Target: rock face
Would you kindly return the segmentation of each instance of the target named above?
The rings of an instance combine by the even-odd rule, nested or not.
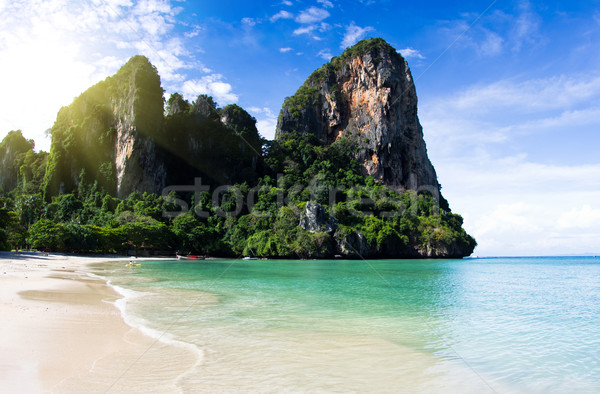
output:
[[[4,139],[0,143],[0,192],[7,192],[13,189],[17,186],[19,175],[19,169],[20,163],[19,156],[25,155],[28,152],[33,150],[34,144],[32,140],[28,140],[24,138],[20,130],[15,131],[10,131]]]
[[[117,84],[130,89],[123,97],[110,97],[110,103],[113,110],[113,117],[115,121],[116,138],[114,150],[116,173],[116,195],[123,198],[136,190],[140,191],[159,192],[166,184],[166,172],[164,163],[155,143],[155,138],[163,132],[163,100],[160,79],[156,70],[145,58],[132,59],[123,68],[127,67],[129,63],[138,62],[133,72],[128,76],[121,77]]]
[[[336,249],[339,254],[345,257],[358,258],[365,258],[370,257],[371,251],[370,251],[366,237],[360,232],[354,231],[346,235],[339,232],[335,234],[336,245]]]
[[[204,182],[215,186],[247,181],[251,182],[255,177],[261,155],[262,143],[256,127],[256,120],[240,107],[234,104],[219,109],[210,96],[199,95],[193,105],[187,103],[169,99],[168,108],[168,115],[165,120],[166,133],[159,143],[166,158],[168,184],[191,184],[195,177],[201,177]],[[180,110],[172,110],[175,105]]]
[[[134,56],[114,75],[90,88],[74,100],[72,104],[60,110],[52,130],[52,144],[43,185],[44,194],[47,199],[60,193],[71,193],[82,185],[99,188],[122,199],[135,191],[161,194],[166,185],[191,185],[198,176],[208,183],[220,185],[248,180],[254,176],[261,153],[261,140],[256,127],[256,120],[240,107],[232,105],[219,110],[211,97],[202,95],[191,105],[178,94],[170,99],[165,117],[163,91],[156,68],[144,56]]]
[[[324,232],[331,233],[335,230],[337,223],[334,218],[328,215],[324,207],[317,203],[311,202],[307,202],[304,211],[301,212],[299,226],[303,229],[312,233],[319,232]]]
[[[60,110],[52,130],[52,144],[43,188],[46,198],[56,194],[70,192],[83,182],[92,183],[96,181],[107,191],[120,197],[125,197],[134,190],[156,192],[164,188],[166,172],[155,143],[155,137],[163,131],[163,93],[157,71],[144,56],[135,56],[121,68],[117,74],[95,85],[75,99],[71,105]]]
[[[426,190],[437,196],[440,189],[434,168],[428,158],[422,130],[417,114],[417,96],[408,64],[389,44],[380,38],[365,40],[346,50],[343,54],[313,73],[295,95],[286,99],[281,111],[277,127],[276,138],[285,133],[313,133],[324,143],[332,143],[341,138],[348,138],[357,143],[358,149],[355,155],[362,165],[363,173],[370,176],[397,191],[409,189],[421,191]]]

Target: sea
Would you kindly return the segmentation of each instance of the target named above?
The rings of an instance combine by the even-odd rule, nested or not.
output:
[[[94,273],[106,279],[123,297],[116,302],[126,322],[161,342],[180,348],[182,352],[193,353],[195,362],[181,365],[182,372],[172,384],[184,392],[395,392],[600,393],[600,258],[591,257],[556,257],[472,258],[457,260],[267,260],[143,261],[140,267],[126,267],[121,263],[103,263],[94,267]]]

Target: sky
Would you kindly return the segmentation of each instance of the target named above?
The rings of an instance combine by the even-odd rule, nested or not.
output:
[[[362,38],[383,37],[405,57],[412,71],[419,100],[419,114],[429,155],[453,211],[464,216],[466,230],[479,241],[475,256],[600,254],[600,0],[575,1],[447,1],[337,0],[213,1],[147,0],[0,0],[0,139],[11,130],[21,129],[26,137],[35,140],[37,149],[48,150],[50,141],[46,131],[51,128],[58,111],[93,84],[115,73],[132,55],[145,54],[158,69],[166,96],[177,91],[191,101],[199,94],[211,94],[220,106],[235,103],[252,113],[263,136],[272,139],[280,106],[314,70]]]

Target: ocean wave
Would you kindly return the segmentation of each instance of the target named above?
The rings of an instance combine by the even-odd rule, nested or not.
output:
[[[93,273],[87,273],[90,277],[103,280],[109,286],[122,297],[113,302],[115,306],[119,311],[124,322],[129,326],[139,331],[156,342],[160,342],[166,345],[185,349],[196,356],[196,362],[187,370],[182,372],[174,381],[178,381],[201,365],[204,359],[204,352],[201,348],[194,344],[180,340],[166,330],[161,330],[150,327],[150,321],[132,313],[128,305],[133,299],[152,295],[152,292],[144,292],[131,289],[116,285],[109,279]]]

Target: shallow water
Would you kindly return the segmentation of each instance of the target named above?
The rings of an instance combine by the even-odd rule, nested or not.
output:
[[[183,372],[175,384],[183,390],[268,391],[439,391],[456,390],[474,392],[597,392],[600,388],[600,258],[500,258],[453,260],[285,261],[253,261],[227,260],[192,262],[143,262],[142,267],[126,268],[116,264],[102,265],[97,272],[120,288],[125,297],[120,306],[128,323],[141,327],[149,334],[175,345],[191,347],[197,352],[198,361],[194,367]]]

